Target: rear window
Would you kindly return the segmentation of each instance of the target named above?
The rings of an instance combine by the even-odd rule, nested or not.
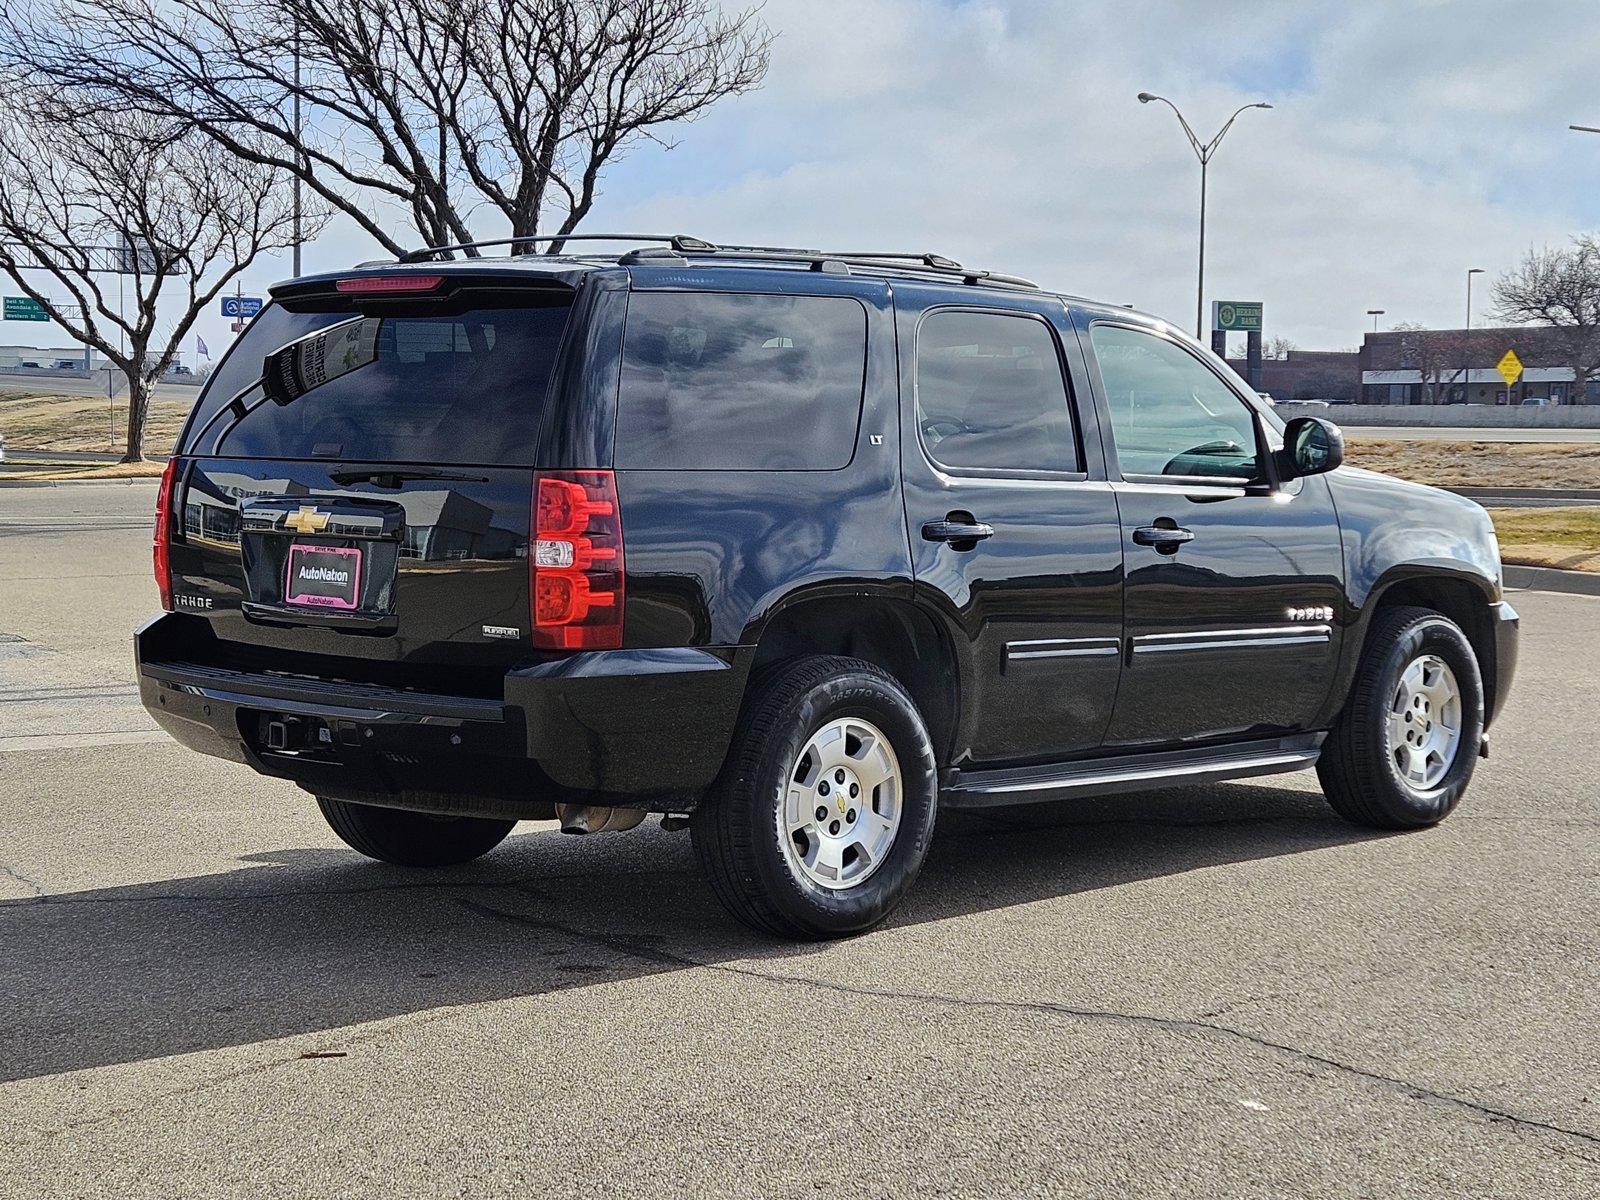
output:
[[[930,457],[945,467],[964,470],[1077,472],[1081,470],[1064,377],[1052,333],[1044,321],[1032,316],[958,310],[935,310],[924,319],[917,334],[916,391],[920,438]]]
[[[634,293],[629,302],[623,358],[615,463],[621,468],[793,470],[838,469],[851,461],[859,423],[865,371],[866,313],[861,303],[846,297],[687,293]]]
[[[532,466],[549,381],[570,308],[570,295],[531,302],[523,297],[502,307],[486,306],[451,315],[384,315],[368,325],[361,365],[344,373],[322,372],[290,404],[262,403],[237,423],[223,414],[202,437],[195,437],[230,398],[260,379],[267,356],[316,331],[356,320],[355,313],[291,313],[274,304],[253,322],[211,380],[190,423],[185,453],[209,453],[220,432],[218,455],[257,458],[325,458],[334,460]],[[258,387],[245,398],[253,406],[263,395]]]

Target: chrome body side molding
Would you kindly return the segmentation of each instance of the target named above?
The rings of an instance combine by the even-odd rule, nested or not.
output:
[[[1262,648],[1301,645],[1326,645],[1332,637],[1332,626],[1325,623],[1291,623],[1273,626],[1141,635],[1133,639],[1132,650],[1134,655],[1166,652],[1245,648]]]
[[[1114,637],[1017,640],[1006,643],[1006,662],[1045,659],[1116,656],[1121,650],[1121,639]]]

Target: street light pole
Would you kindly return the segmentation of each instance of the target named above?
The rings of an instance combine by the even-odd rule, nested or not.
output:
[[[1375,335],[1378,331],[1378,317],[1386,314],[1386,310],[1376,309],[1372,310],[1367,310],[1367,314],[1373,318],[1373,332]]]
[[[1204,335],[1204,291],[1207,179],[1209,161],[1239,116],[1245,111],[1252,108],[1269,109],[1273,107],[1270,103],[1258,102],[1241,106],[1227,120],[1209,141],[1202,141],[1195,133],[1177,106],[1165,97],[1141,91],[1136,98],[1142,103],[1157,101],[1167,105],[1175,114],[1200,164],[1201,171],[1199,248],[1197,285],[1196,338],[1201,340]]]
[[[1469,382],[1470,366],[1470,337],[1466,336],[1463,343],[1464,365],[1462,375],[1462,398],[1464,403],[1470,400],[1470,386]],[[1473,276],[1485,272],[1480,267],[1467,270],[1466,279],[1467,298],[1465,331],[1469,336],[1472,324],[1472,304],[1471,300]],[[1508,403],[1510,397],[1508,385]]]

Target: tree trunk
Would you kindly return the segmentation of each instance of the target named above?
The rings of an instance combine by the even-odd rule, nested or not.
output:
[[[127,418],[127,437],[125,453],[120,461],[124,463],[139,463],[144,461],[143,445],[148,408],[153,388],[138,371],[132,371],[128,373],[129,384]]]

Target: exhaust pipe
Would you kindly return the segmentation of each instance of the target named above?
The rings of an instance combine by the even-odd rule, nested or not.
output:
[[[646,810],[639,808],[612,807],[557,803],[554,808],[563,833],[586,834],[624,831],[634,828],[642,822],[647,814]]]

